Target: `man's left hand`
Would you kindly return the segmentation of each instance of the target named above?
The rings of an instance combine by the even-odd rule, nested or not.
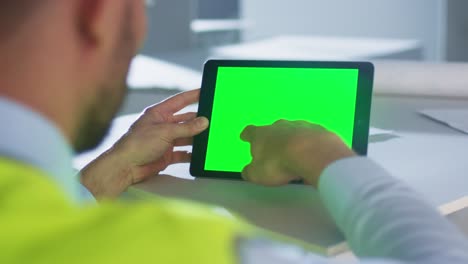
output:
[[[139,119],[133,124],[129,130],[114,146],[91,163],[81,171],[82,182],[93,194],[97,199],[108,198],[115,198],[132,185],[142,181],[164,170],[171,164],[191,162],[191,153],[183,151],[174,151],[174,147],[192,145],[193,137],[202,132],[208,127],[208,120],[203,117],[196,118],[197,113],[187,113],[176,115],[177,112],[199,100],[199,89],[179,94],[157,105],[147,108]]]

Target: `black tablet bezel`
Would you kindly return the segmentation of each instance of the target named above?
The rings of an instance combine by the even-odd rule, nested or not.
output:
[[[211,120],[215,88],[217,77],[217,69],[220,67],[263,67],[286,68],[320,68],[343,69],[359,69],[354,134],[352,147],[356,153],[363,156],[367,155],[369,130],[370,124],[370,114],[373,88],[374,68],[373,64],[369,62],[347,62],[325,61],[256,61],[234,60],[210,60],[205,63],[199,105],[198,116],[203,116]],[[242,179],[241,174],[236,172],[216,171],[207,171],[204,169],[209,135],[209,129],[194,138],[192,160],[190,166],[190,172],[192,176],[198,177],[238,180]]]

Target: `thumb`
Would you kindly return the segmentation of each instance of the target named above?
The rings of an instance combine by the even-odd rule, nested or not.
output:
[[[209,120],[205,117],[198,117],[188,122],[183,123],[173,124],[172,134],[171,136],[173,139],[182,138],[192,137],[199,134],[208,128],[209,124]]]

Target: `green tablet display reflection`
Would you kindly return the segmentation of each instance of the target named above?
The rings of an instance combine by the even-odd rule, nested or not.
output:
[[[280,119],[291,120],[304,120],[321,125],[337,134],[351,147],[353,143],[357,92],[359,73],[359,69],[336,68],[301,68],[247,67],[218,67],[209,133],[204,170],[210,171],[240,172],[251,160],[250,145],[240,140],[240,134],[247,125],[269,125]]]

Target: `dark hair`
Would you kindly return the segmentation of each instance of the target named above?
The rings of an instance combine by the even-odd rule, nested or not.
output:
[[[45,0],[0,0],[0,39],[4,39],[8,37],[13,33],[19,29],[27,19],[27,18],[35,12],[39,6],[43,5]]]

